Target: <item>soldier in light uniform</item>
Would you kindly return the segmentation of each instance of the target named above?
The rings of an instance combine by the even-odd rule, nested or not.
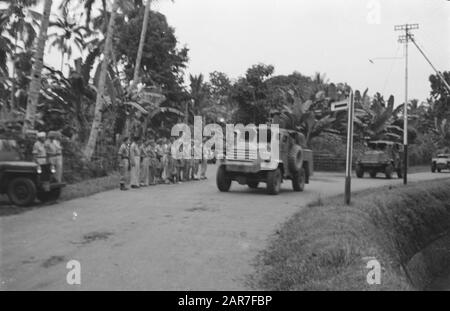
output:
[[[129,145],[129,138],[125,137],[123,140],[118,152],[119,161],[120,177],[120,190],[125,191],[129,189],[126,187],[127,179],[129,164],[129,152],[130,154]]]
[[[45,143],[46,138],[46,134],[45,132],[41,132],[37,134],[37,140],[34,145],[33,148],[32,155],[33,153],[33,158],[36,163],[40,165],[43,165],[48,163],[47,154]]]
[[[62,147],[60,141],[60,133],[52,131],[48,135],[48,140],[46,141],[46,145],[47,155],[50,163],[54,166],[56,171],[55,176],[57,181],[60,183],[62,182],[63,168],[63,162]]]
[[[206,175],[207,167],[207,162],[210,155],[206,152],[205,153],[205,149],[203,148],[201,164],[200,165],[200,171],[201,171],[200,175],[200,179],[203,180],[207,179]],[[208,139],[204,138],[203,143],[204,145],[207,140]]]
[[[157,157],[155,140],[151,139],[148,146],[147,150],[149,157],[149,185],[155,185],[156,183],[157,174],[158,166],[158,162]]]
[[[141,163],[140,170],[140,185],[141,187],[145,187],[149,186],[149,170],[150,160],[148,147],[149,143],[148,141],[144,141],[140,146]]]
[[[140,138],[138,137],[134,137],[130,149],[130,154],[131,176],[131,188],[136,189],[136,188],[140,188],[140,153],[139,142]]]

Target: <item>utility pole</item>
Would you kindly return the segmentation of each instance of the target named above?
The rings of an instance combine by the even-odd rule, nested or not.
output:
[[[399,42],[404,43],[405,51],[405,93],[404,116],[404,138],[403,136],[404,144],[404,168],[403,181],[406,186],[407,182],[408,162],[408,111],[407,113],[408,105],[408,46],[409,40],[413,37],[410,33],[411,30],[420,28],[418,24],[406,24],[402,25],[396,25],[394,28],[395,31],[404,31],[405,34],[399,36]]]

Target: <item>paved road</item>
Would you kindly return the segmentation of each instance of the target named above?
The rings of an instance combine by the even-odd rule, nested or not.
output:
[[[290,216],[308,203],[322,197],[341,193],[344,187],[343,178],[340,174],[317,173],[304,193],[295,193],[290,190],[290,183],[284,184],[283,193],[278,196],[267,196],[262,189],[252,190],[233,184],[231,193],[218,193],[214,183],[215,168],[210,168],[209,180],[168,186],[159,186],[125,192],[111,191],[54,205],[31,210],[21,214],[1,217],[0,240],[0,289],[14,290],[245,290],[245,276],[252,272],[251,262],[257,253],[266,246],[267,238]],[[81,286],[69,286],[66,282],[66,263],[74,258],[81,263]],[[400,184],[401,180],[365,179],[354,183],[354,191],[389,184]],[[449,177],[445,174],[418,173],[410,176],[411,181]]]

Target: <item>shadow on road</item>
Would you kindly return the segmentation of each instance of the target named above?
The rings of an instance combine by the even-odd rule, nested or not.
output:
[[[19,207],[11,204],[8,198],[8,197],[0,195],[0,217],[4,217],[23,214],[30,211],[49,206],[56,204],[58,203],[56,202],[43,204],[41,203],[37,203],[34,205],[30,207]]]

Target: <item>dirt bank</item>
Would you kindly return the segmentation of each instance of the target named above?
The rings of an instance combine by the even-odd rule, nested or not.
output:
[[[447,269],[450,261],[450,240],[449,235],[450,221],[450,180],[446,180],[415,183],[408,186],[388,186],[375,190],[363,191],[354,196],[352,206],[338,204],[342,199],[333,198],[317,201],[293,216],[273,237],[269,247],[258,256],[255,264],[258,272],[252,277],[251,283],[254,288],[278,290],[410,290],[426,288],[434,278]],[[379,260],[381,268],[381,285],[368,285],[367,280],[367,262],[372,259]]]

